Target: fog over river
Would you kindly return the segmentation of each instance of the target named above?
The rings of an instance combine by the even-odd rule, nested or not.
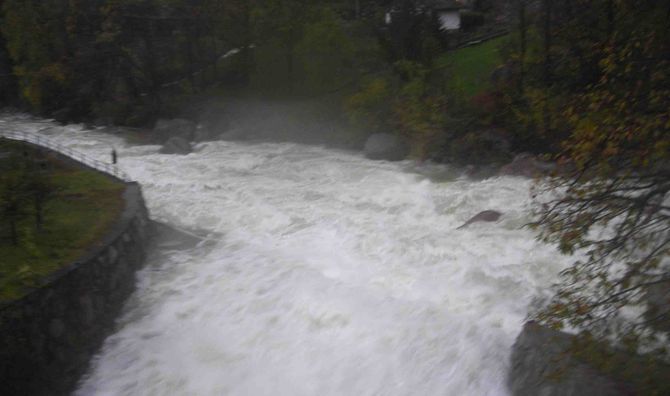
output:
[[[76,395],[332,395],[351,396],[374,395],[507,395],[505,383],[511,346],[522,325],[533,297],[545,292],[568,261],[553,248],[535,241],[533,231],[519,228],[529,220],[531,181],[511,176],[472,182],[444,165],[416,165],[410,161],[391,163],[367,160],[362,154],[300,144],[220,141],[199,144],[194,153],[184,156],[158,154],[159,146],[129,146],[116,136],[75,126],[62,127],[29,117],[4,115],[0,127],[38,132],[94,158],[109,161],[111,148],[117,147],[120,168],[141,184],[152,218],[184,230],[203,230],[209,241],[187,251],[161,246],[138,276],[138,288],[127,304],[115,333],[108,338]],[[471,216],[486,208],[502,211],[504,215],[497,223],[478,223],[462,230],[454,230]]]

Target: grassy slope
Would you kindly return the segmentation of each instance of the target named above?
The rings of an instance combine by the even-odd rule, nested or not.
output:
[[[12,246],[4,222],[0,222],[0,301],[19,297],[24,287],[34,284],[42,277],[72,262],[97,241],[113,223],[124,206],[123,197],[124,185],[96,172],[77,168],[56,159],[51,158],[50,162],[52,182],[56,185],[55,195],[45,206],[45,223],[42,231],[35,232],[32,216],[21,224],[21,240],[19,246]],[[23,150],[25,146],[18,143],[0,140],[0,152]],[[11,164],[5,160],[3,172],[12,172]],[[30,155],[37,155],[37,151],[30,148]]]
[[[508,40],[508,36],[503,36],[484,43],[444,53],[444,54],[437,59],[436,66],[443,69],[451,76],[449,85],[451,89],[463,94],[465,97],[471,97],[487,89],[490,85],[490,76],[497,66],[503,62],[499,48]]]

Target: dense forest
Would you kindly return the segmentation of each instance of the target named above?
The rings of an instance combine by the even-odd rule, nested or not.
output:
[[[309,82],[318,86],[328,76],[328,84],[335,84],[346,79],[364,60],[359,58],[368,52],[358,34],[349,31],[359,29],[354,2],[280,1],[102,1],[3,1],[2,51],[0,55],[5,101],[18,102],[34,111],[57,115],[65,119],[76,120],[92,116],[112,116],[116,122],[139,125],[151,123],[156,116],[170,111],[178,96],[198,93],[220,84],[243,85],[249,82],[250,74],[264,75],[263,64],[278,61],[284,70],[269,76],[283,79],[278,83],[295,86]],[[223,69],[222,59],[231,50],[240,51]]]
[[[670,41],[670,0],[544,0],[474,1],[461,34],[473,34],[497,19],[508,33],[499,46],[500,63],[481,88],[472,91],[452,89],[459,70],[439,60],[456,49],[459,36],[440,32],[428,3],[420,0],[388,1],[360,0],[0,0],[2,22],[0,34],[0,102],[66,121],[105,120],[124,125],[150,126],[156,119],[178,113],[181,105],[197,97],[251,92],[285,98],[306,98],[335,95],[352,126],[368,132],[392,131],[411,140],[413,157],[463,164],[504,163],[520,152],[546,155],[559,165],[550,185],[538,185],[537,225],[544,240],[556,242],[564,253],[586,252],[585,258],[566,271],[555,298],[536,314],[536,319],[558,328],[577,327],[590,339],[615,339],[635,351],[643,344],[663,354],[667,352],[661,338],[670,327],[670,310],[653,308],[632,319],[624,308],[645,306],[647,296],[655,290],[667,290],[670,284]],[[554,198],[542,201],[548,187]],[[391,9],[394,23],[384,23]]]

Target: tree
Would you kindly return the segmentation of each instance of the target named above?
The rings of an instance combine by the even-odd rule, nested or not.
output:
[[[21,229],[27,227],[26,223],[32,216],[35,233],[41,231],[44,224],[46,204],[53,195],[54,189],[45,161],[28,158],[28,152],[24,151],[22,156],[16,156],[12,159],[13,167],[0,173],[0,212],[7,223],[12,244],[18,246],[21,242]]]
[[[6,41],[0,28],[0,105],[7,104],[14,102],[16,98],[16,83],[13,71],[13,67],[10,56],[7,50]],[[2,24],[2,16],[1,11],[3,7],[3,0],[0,0],[0,24]]]
[[[66,84],[67,72],[62,61],[65,55],[65,44],[63,32],[57,18],[62,17],[64,2],[55,2],[52,6],[47,6],[42,2],[31,0],[22,1],[12,0],[4,0],[3,5],[4,14],[2,30],[7,44],[7,48],[14,64],[14,72],[18,78],[22,96],[35,108],[39,110],[49,109],[58,98],[57,92],[63,90]]]
[[[12,244],[16,246],[20,243],[19,232],[19,223],[27,218],[29,212],[26,205],[25,184],[20,174],[13,172],[4,172],[0,177],[0,211],[9,231],[9,236]]]
[[[572,132],[564,142],[559,158],[570,169],[547,186],[554,198],[539,205],[539,226],[544,240],[558,243],[564,253],[580,252],[584,257],[564,271],[554,300],[534,318],[557,328],[568,326],[579,329],[584,337],[611,341],[636,351],[642,346],[649,348],[656,346],[659,353],[667,357],[664,343],[658,344],[662,333],[670,329],[669,310],[653,311],[648,309],[649,297],[655,288],[670,289],[670,105],[670,1],[600,1],[584,6],[596,6],[609,11],[600,13],[600,21],[582,26],[595,31],[588,58],[571,43],[562,45],[559,50],[568,49],[566,64],[556,68],[558,75],[565,77],[564,71],[575,68],[588,75],[576,75],[570,83],[561,85],[563,95],[569,99],[559,110]],[[564,44],[575,31],[565,29],[557,33],[556,42]],[[594,77],[596,81],[585,86],[578,83]],[[597,58],[597,66],[587,65]]]
[[[311,91],[321,92],[340,88],[353,82],[358,76],[360,65],[367,60],[375,49],[365,46],[365,42],[346,31],[346,27],[334,11],[327,7],[320,7],[314,10],[313,20],[305,24],[302,36],[296,48],[296,58],[300,63],[303,74],[302,79],[305,85]]]
[[[351,121],[373,132],[385,132],[394,131],[408,139],[412,150],[411,154],[421,160],[425,160],[439,148],[446,133],[446,127],[449,120],[448,110],[448,99],[442,88],[444,84],[439,73],[431,73],[430,69],[417,62],[403,60],[395,63],[393,72],[377,76],[364,84],[359,91],[349,97],[346,102],[346,108]]]
[[[220,28],[225,24],[234,24],[228,16],[233,8],[230,4],[244,4],[240,1],[226,3],[208,0],[55,0],[48,2],[33,0],[2,0],[2,37],[6,40],[10,60],[20,88],[19,96],[34,110],[45,113],[64,112],[64,120],[79,119],[90,115],[103,116],[113,115],[119,122],[146,123],[164,109],[165,91],[179,89],[197,91],[205,85],[209,70],[214,69],[222,53],[233,48],[236,42],[224,43],[225,35],[235,30]]]
[[[38,232],[42,230],[44,224],[45,214],[45,207],[49,200],[53,197],[55,189],[49,174],[47,162],[41,160],[39,161],[32,161],[27,164],[27,171],[24,177],[25,183],[25,195],[32,202],[35,230]]]
[[[420,64],[409,61],[399,61],[396,66],[406,82],[402,84],[397,94],[393,108],[394,119],[398,130],[412,141],[413,153],[422,161],[428,158],[431,147],[435,147],[439,134],[443,131],[446,121],[446,115],[447,101],[445,96],[438,90],[434,88],[430,76],[429,70]]]
[[[391,61],[406,60],[421,62],[428,66],[436,55],[445,45],[437,20],[429,7],[421,0],[397,0],[391,12],[391,22],[385,34],[386,42]]]
[[[265,43],[271,40],[281,47],[290,87],[295,83],[295,65],[296,49],[302,37],[306,24],[312,20],[315,4],[314,0],[261,0],[252,12],[252,22],[256,32],[256,37]]]

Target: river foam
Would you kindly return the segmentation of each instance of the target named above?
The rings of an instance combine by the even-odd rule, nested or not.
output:
[[[24,117],[3,116],[0,126],[37,131],[100,160],[108,160],[112,146],[117,148],[121,168],[142,185],[152,217],[182,229],[198,229],[206,232],[211,243],[184,251],[165,251],[155,255],[138,275],[138,289],[127,305],[116,332],[109,337],[76,395],[507,395],[505,382],[511,345],[522,326],[531,298],[544,292],[567,262],[553,247],[537,243],[532,232],[520,227],[529,220],[529,180],[507,177],[476,181],[459,178],[429,178],[418,173],[410,162],[390,163],[366,160],[361,154],[289,143],[212,142],[200,145],[197,152],[184,156],[158,154],[158,146],[128,146],[118,137],[73,126],[61,127]],[[500,210],[505,214],[498,223],[475,224],[463,230],[454,230],[471,216],[484,209]],[[428,173],[452,174],[449,168],[435,165]]]

